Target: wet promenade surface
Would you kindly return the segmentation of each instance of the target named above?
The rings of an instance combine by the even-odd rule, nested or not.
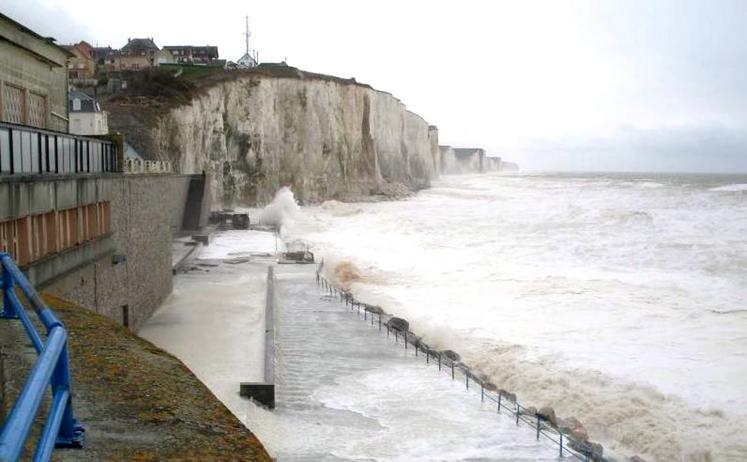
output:
[[[314,265],[279,265],[276,269],[278,281],[278,312],[276,316],[276,360],[277,408],[270,412],[245,403],[239,413],[275,458],[283,461],[385,460],[389,461],[442,460],[488,461],[557,460],[557,448],[546,441],[536,442],[534,433],[526,427],[517,427],[510,417],[496,415],[494,403],[480,403],[479,390],[466,392],[463,381],[452,381],[435,366],[426,364],[423,357],[416,358],[412,349],[405,351],[402,346],[345,308],[345,304],[328,296],[315,284]]]

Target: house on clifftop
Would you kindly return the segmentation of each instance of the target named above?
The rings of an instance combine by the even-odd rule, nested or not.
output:
[[[103,60],[97,51],[97,60],[102,61],[105,68],[110,71],[136,71],[158,66],[162,64],[173,63],[174,59],[173,55],[166,49],[161,49],[157,46],[152,38],[135,38],[133,39],[128,39],[128,43],[119,50],[112,50]]]
[[[67,60],[68,79],[71,84],[76,84],[94,79],[96,70],[95,49],[88,42],[83,41],[72,45],[63,45],[64,48],[74,55]]]
[[[163,49],[169,52],[173,57],[175,63],[178,64],[201,65],[210,65],[215,63],[219,59],[218,46],[164,46]]]

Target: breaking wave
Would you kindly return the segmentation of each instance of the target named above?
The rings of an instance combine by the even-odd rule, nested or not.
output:
[[[467,363],[488,375],[496,385],[514,393],[527,405],[554,407],[560,417],[577,417],[589,429],[590,437],[623,456],[641,455],[645,460],[706,462],[747,460],[747,439],[742,424],[747,415],[747,377],[744,373],[747,320],[742,314],[745,296],[747,203],[730,194],[709,194],[710,190],[747,191],[744,180],[714,188],[713,178],[694,185],[692,177],[663,179],[660,186],[630,187],[634,178],[612,179],[606,182],[548,176],[503,180],[450,177],[411,200],[377,204],[357,204],[355,215],[340,214],[335,205],[303,209],[311,228],[299,219],[288,234],[308,238],[316,254],[342,265],[338,275],[331,264],[329,276],[336,277],[360,300],[407,319],[413,330],[434,346],[458,351]],[[493,201],[476,200],[458,189],[475,190],[476,183]]]
[[[711,188],[710,191],[725,192],[736,192],[747,191],[747,184],[731,184],[723,186]]]
[[[284,186],[278,190],[272,202],[263,209],[260,215],[260,220],[262,224],[274,226],[281,226],[285,224],[297,214],[299,207],[293,193],[289,187]]]

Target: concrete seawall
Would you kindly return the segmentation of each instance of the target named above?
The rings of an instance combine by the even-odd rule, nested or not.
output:
[[[276,279],[273,266],[268,266],[267,271],[267,282],[265,303],[264,324],[264,380],[261,382],[244,382],[240,383],[240,395],[254,400],[258,403],[271,409],[275,408],[275,319],[277,306]]]
[[[35,285],[91,309],[135,330],[146,320],[172,290],[172,237],[181,233],[185,222],[195,229],[204,223],[211,200],[206,192],[209,188],[203,175],[146,174],[132,175],[110,174],[4,177],[0,183],[0,195],[5,199],[0,206],[0,247],[7,247]]]
[[[191,175],[146,175],[119,176],[108,180],[112,207],[112,253],[55,281],[46,290],[87,307],[136,331],[172,290],[172,237],[180,232],[183,221]],[[120,264],[111,255],[119,255]]]

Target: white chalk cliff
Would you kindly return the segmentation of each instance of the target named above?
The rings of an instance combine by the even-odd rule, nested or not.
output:
[[[281,77],[258,74],[240,74],[206,88],[188,104],[177,107],[160,116],[150,127],[148,135],[152,158],[172,161],[180,173],[206,172],[211,176],[214,199],[218,202],[267,203],[280,186],[289,185],[302,202],[316,202],[333,198],[343,199],[407,189],[415,190],[427,187],[439,171],[438,131],[417,115],[407,110],[404,104],[391,95],[351,81],[305,74],[295,70],[296,77]]]

